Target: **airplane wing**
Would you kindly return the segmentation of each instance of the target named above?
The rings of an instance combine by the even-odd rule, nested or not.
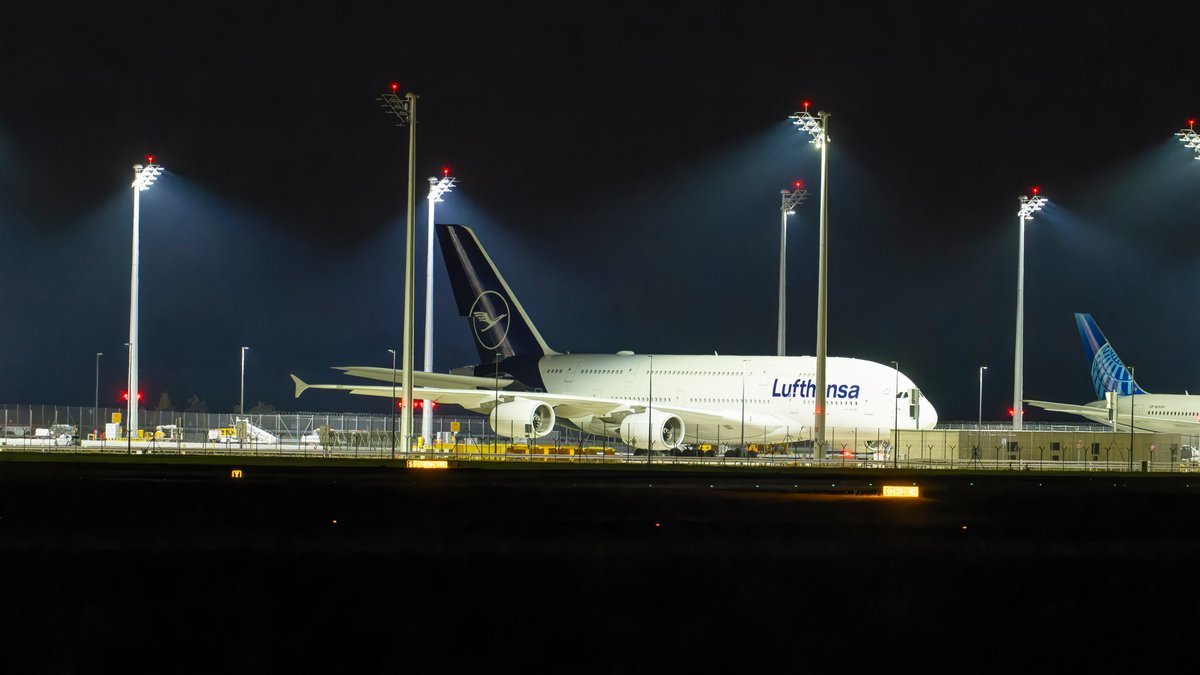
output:
[[[1099,406],[1070,404],[1035,400],[1024,400],[1025,403],[1048,411],[1072,414],[1088,417],[1098,415],[1102,418],[1107,417],[1107,409]]]
[[[542,392],[521,392],[498,389],[472,389],[437,387],[414,387],[413,399],[428,400],[445,404],[455,404],[476,412],[487,413],[499,403],[505,403],[520,399],[527,399],[541,401],[553,407],[557,417],[569,418],[593,415],[617,425],[625,416],[646,411],[646,404],[634,401]],[[695,409],[658,403],[653,409],[678,415],[687,426],[704,425],[723,425],[729,427],[742,424],[741,414]],[[346,391],[354,395],[393,397],[394,389],[389,385],[336,384],[308,384],[291,374],[295,387],[295,394],[298,398],[306,389],[320,389]],[[768,431],[784,426],[783,422],[769,415],[755,414],[744,421],[757,429],[761,427]]]

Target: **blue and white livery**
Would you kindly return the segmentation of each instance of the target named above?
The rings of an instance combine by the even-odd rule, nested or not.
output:
[[[1188,394],[1151,394],[1142,389],[1102,333],[1090,314],[1076,313],[1075,318],[1090,369],[1091,378],[1098,400],[1084,405],[1079,405],[1033,400],[1025,401],[1030,405],[1052,411],[1078,415],[1099,423],[1112,425],[1115,429],[1128,431],[1131,425],[1138,431],[1190,434],[1200,433],[1200,397],[1193,397]]]
[[[536,438],[550,433],[559,420],[590,433],[616,438],[641,450],[672,451],[684,444],[738,445],[795,442],[812,438],[816,397],[816,357],[709,355],[639,355],[626,350],[610,354],[562,354],[549,347],[473,233],[463,225],[437,225],[438,235],[460,316],[464,317],[481,361],[452,375],[414,373],[414,398],[453,404],[488,415],[495,432],[509,437]],[[827,358],[826,423],[829,429],[929,429],[937,425],[937,411],[908,376],[886,365],[860,359],[831,357]],[[308,385],[294,376],[297,397],[307,388],[341,389],[356,394],[391,397],[393,386],[348,384]],[[386,382],[402,376],[387,368],[345,367],[346,374]]]

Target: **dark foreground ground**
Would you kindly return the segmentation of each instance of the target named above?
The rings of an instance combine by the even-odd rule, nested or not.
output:
[[[764,474],[459,469],[440,472],[361,466],[168,465],[136,464],[0,462],[0,661],[5,672],[718,672],[962,672],[1137,667],[1141,672],[1195,671],[1200,609],[1200,483],[1196,476],[905,474],[872,473]],[[923,498],[903,502],[876,497],[882,478],[920,484]]]

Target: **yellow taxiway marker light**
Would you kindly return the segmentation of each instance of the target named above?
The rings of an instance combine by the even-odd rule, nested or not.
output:
[[[238,479],[243,478],[243,471],[240,469],[231,469],[231,478]]]
[[[425,469],[445,469],[449,468],[448,460],[431,460],[411,459],[406,461],[406,468]]]
[[[915,498],[920,497],[919,487],[914,485],[907,486],[885,485],[882,488],[882,496],[889,497]]]

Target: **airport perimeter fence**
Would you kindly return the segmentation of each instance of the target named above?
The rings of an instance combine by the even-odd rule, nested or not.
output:
[[[413,418],[413,457],[510,461],[714,464],[766,466],[804,465],[960,469],[1129,471],[1192,471],[1200,469],[1200,436],[1116,433],[1104,426],[1028,423],[1022,432],[1012,432],[1011,423],[943,423],[933,430],[830,429],[823,459],[814,456],[811,429],[798,429],[796,435],[766,436],[769,429],[746,424],[745,430],[716,426],[687,429],[689,438],[697,433],[705,439],[668,453],[650,455],[606,434],[592,435],[559,423],[549,435],[529,441],[495,433],[486,417],[475,415],[435,415],[430,442],[420,438],[422,423],[419,411]],[[0,404],[0,450],[24,447],[45,452],[73,452],[187,454],[403,459],[403,442],[396,427],[401,416],[362,413],[274,412],[247,414],[139,410],[140,439],[106,437],[105,428],[123,408]]]

